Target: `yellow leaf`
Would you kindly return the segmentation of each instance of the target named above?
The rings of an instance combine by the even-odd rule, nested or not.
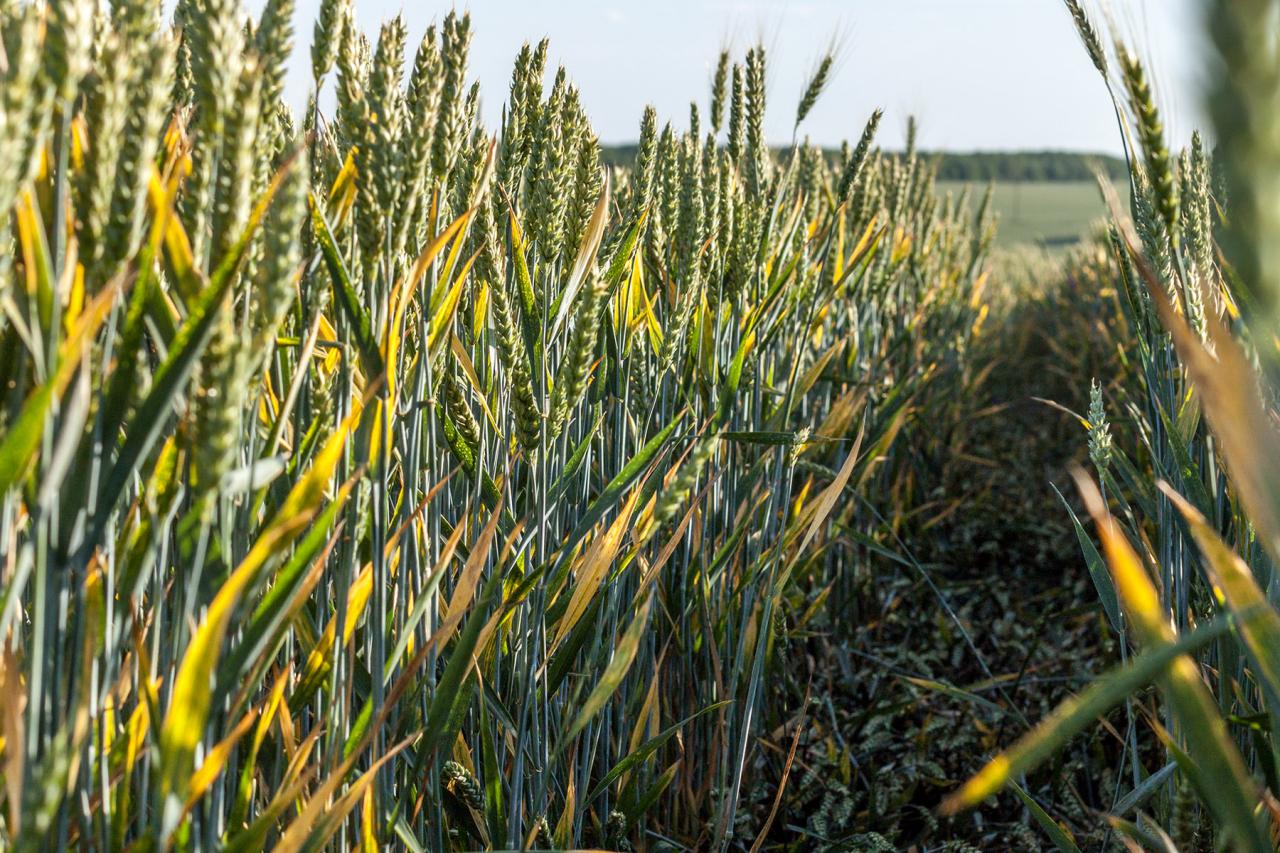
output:
[[[162,833],[166,841],[177,827],[191,784],[190,766],[196,747],[203,736],[212,699],[211,688],[225,633],[240,597],[254,582],[270,559],[287,547],[313,518],[340,459],[347,439],[360,413],[358,407],[328,440],[311,467],[289,493],[276,515],[217,593],[204,619],[195,633],[178,668],[170,703],[160,734],[161,769],[160,786],[164,808]]]
[[[233,748],[254,723],[256,712],[252,710],[243,717],[230,734],[212,748],[199,768],[192,776],[189,782],[189,791],[185,810],[189,811],[223,771]]]
[[[597,536],[582,557],[573,573],[576,580],[567,608],[558,623],[550,657],[581,618],[597,592],[601,582],[612,564],[620,546],[630,529],[632,516],[641,491],[637,488],[633,490],[626,503],[603,535]]]
[[[1139,637],[1144,643],[1173,642],[1176,638],[1161,606],[1158,593],[1139,557],[1107,510],[1101,494],[1091,480],[1077,471],[1076,480],[1088,510],[1093,517],[1116,588],[1117,594]]]

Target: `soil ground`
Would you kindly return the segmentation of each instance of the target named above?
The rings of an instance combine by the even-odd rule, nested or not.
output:
[[[1116,651],[1058,490],[1071,497],[1069,467],[1087,462],[1085,431],[1073,417],[1036,399],[1051,399],[1077,412],[1086,409],[1090,377],[1111,370],[1106,351],[1092,336],[1097,324],[1086,315],[1078,327],[1064,330],[1053,321],[1079,296],[1066,290],[1023,296],[991,330],[977,372],[989,367],[956,434],[939,449],[931,502],[939,511],[904,534],[897,560],[872,555],[855,573],[854,594],[827,626],[791,643],[788,689],[799,713],[778,725],[764,745],[770,772],[758,774],[750,813],[755,834],[770,809],[792,740],[799,728],[796,757],[765,849],[804,851],[915,850],[1041,850],[1053,846],[1015,793],[1004,793],[976,810],[946,821],[935,816],[939,801],[1065,698],[1112,663]],[[1096,811],[1106,809],[1112,793],[1090,785],[1116,763],[1117,738],[1104,727],[1079,739],[1055,764],[1025,780],[1026,792],[1087,849],[1109,846]],[[914,424],[922,455],[934,424]]]

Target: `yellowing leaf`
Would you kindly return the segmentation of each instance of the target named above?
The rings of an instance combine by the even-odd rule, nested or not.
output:
[[[581,558],[573,574],[576,581],[567,608],[558,623],[551,653],[555,651],[585,612],[617,554],[619,548],[630,529],[631,521],[641,490],[637,487],[605,532],[595,539]]]
[[[226,630],[240,597],[254,582],[268,561],[290,544],[312,519],[341,457],[344,445],[359,415],[359,409],[353,411],[317,455],[313,465],[291,490],[274,518],[215,596],[203,621],[195,632],[178,668],[169,707],[160,735],[160,788],[163,802],[162,835],[166,841],[177,827],[190,791],[191,780],[190,766],[196,747],[203,736],[212,699],[211,689]]]

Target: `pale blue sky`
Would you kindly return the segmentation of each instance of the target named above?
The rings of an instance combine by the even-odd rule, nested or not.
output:
[[[475,25],[470,74],[481,82],[485,123],[496,128],[515,55],[523,41],[551,37],[551,64],[564,63],[604,143],[634,140],[644,104],[653,102],[662,118],[685,124],[692,98],[705,110],[711,76],[720,47],[728,45],[738,54],[761,38],[769,49],[769,140],[788,142],[797,99],[818,57],[834,37],[840,47],[838,73],[800,132],[827,146],[856,135],[875,106],[887,110],[880,143],[900,147],[908,114],[919,116],[921,145],[931,149],[970,150],[1050,148],[1115,152],[1120,147],[1108,98],[1080,45],[1060,0],[621,0],[476,0],[466,3],[355,0],[358,23],[375,39],[380,20],[402,12],[414,46],[426,26],[454,7],[469,9]],[[1108,16],[1149,61],[1172,134],[1181,141],[1201,122],[1199,86],[1203,53],[1198,0],[1089,0],[1102,29]],[[310,84],[306,49],[319,0],[300,0],[298,43],[288,94],[293,103],[303,104]]]

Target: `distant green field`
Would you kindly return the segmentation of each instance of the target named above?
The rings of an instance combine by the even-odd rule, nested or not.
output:
[[[993,204],[1000,217],[997,241],[1002,246],[1036,244],[1051,247],[1065,247],[1077,242],[1093,223],[1107,213],[1095,183],[1082,181],[1078,182],[1004,182],[995,184]],[[938,191],[943,194],[949,191],[959,193],[966,184],[960,182],[939,182]],[[980,200],[984,187],[975,184],[972,193],[974,206]]]

